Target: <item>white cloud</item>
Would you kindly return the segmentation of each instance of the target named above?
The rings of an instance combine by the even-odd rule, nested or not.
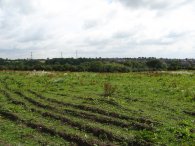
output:
[[[138,1],[130,0],[56,0],[0,0],[0,57],[7,58],[26,58],[30,56],[30,52],[32,51],[35,58],[59,57],[61,52],[63,52],[63,56],[68,57],[74,56],[75,50],[78,50],[80,57],[137,57],[141,56],[168,57],[176,57],[183,58],[195,56],[195,40],[195,2],[192,0],[174,0],[170,1],[166,0],[136,0]]]

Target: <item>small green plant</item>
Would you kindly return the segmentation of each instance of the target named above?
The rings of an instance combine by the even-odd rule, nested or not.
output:
[[[114,86],[111,84],[107,82],[105,83],[104,84],[104,96],[107,97],[113,95],[116,91],[116,86]]]

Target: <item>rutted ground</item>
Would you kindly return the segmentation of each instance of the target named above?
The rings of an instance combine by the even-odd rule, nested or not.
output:
[[[170,106],[163,103],[160,99],[148,100],[151,98],[133,97],[126,98],[127,95],[120,95],[123,91],[119,89],[109,97],[104,97],[102,92],[97,86],[97,91],[92,89],[89,97],[85,95],[89,95],[91,86],[96,86],[103,83],[105,79],[110,82],[112,75],[105,74],[100,74],[99,78],[104,80],[96,80],[96,74],[85,73],[91,75],[91,79],[88,83],[85,74],[72,73],[74,76],[67,77],[67,74],[56,73],[48,74],[41,76],[22,72],[14,73],[9,72],[7,73],[1,73],[0,96],[0,121],[2,125],[0,128],[1,132],[0,139],[0,144],[12,145],[16,144],[41,145],[84,145],[88,146],[95,145],[148,145],[177,144],[181,143],[186,144],[193,145],[194,141],[194,113],[193,109],[194,105],[193,97],[189,97],[188,101],[179,101],[185,104],[180,110],[174,107],[175,105]],[[22,132],[18,133],[16,129],[13,133],[9,133],[11,125],[15,125]],[[125,82],[113,77],[113,80],[119,84]],[[164,75],[158,74],[149,74],[149,76],[159,77]],[[138,78],[142,77],[142,74],[134,76]],[[117,77],[124,77],[120,73]],[[21,133],[25,133],[24,140]],[[70,78],[70,84],[66,78]],[[13,137],[17,132],[18,136]],[[68,86],[70,88],[62,88]],[[122,96],[120,100],[118,96]],[[175,123],[176,127],[172,127]],[[82,90],[78,88],[81,86]],[[148,76],[147,74],[143,76]]]

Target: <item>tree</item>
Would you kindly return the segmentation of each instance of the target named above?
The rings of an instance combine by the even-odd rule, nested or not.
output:
[[[153,60],[148,60],[146,63],[150,70],[166,70],[167,68],[167,64],[161,60],[157,59],[151,59]]]

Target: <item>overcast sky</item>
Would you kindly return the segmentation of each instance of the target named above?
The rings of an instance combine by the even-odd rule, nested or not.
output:
[[[77,49],[79,57],[147,57],[180,58],[195,58],[195,0],[0,0],[0,58],[30,58],[30,52],[33,52],[33,58],[52,58],[60,57],[61,52],[63,52],[63,57],[74,57]]]

